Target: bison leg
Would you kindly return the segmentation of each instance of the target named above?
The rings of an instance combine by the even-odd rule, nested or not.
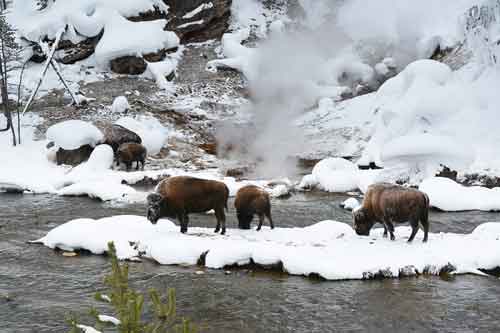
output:
[[[265,218],[264,214],[259,214],[259,222],[258,226],[256,230],[259,231],[260,231]]]
[[[188,226],[189,220],[188,216],[185,212],[183,215],[179,215],[178,218],[180,222],[181,226],[181,230],[180,228],[181,233],[187,233],[188,229]]]
[[[141,170],[144,170],[145,162],[145,160],[141,160]]]
[[[141,162],[137,161],[136,162],[136,170],[139,170],[139,163]]]
[[[131,167],[132,162],[131,164],[131,162],[126,162],[126,171],[129,171]]]
[[[215,209],[215,213],[217,221],[217,226],[215,230],[215,232],[218,232],[221,228],[221,235],[224,235],[226,231],[225,217],[224,208],[222,207]]]
[[[386,238],[387,238],[388,234],[388,230],[385,223],[383,223],[384,230],[383,237]]]
[[[389,232],[391,241],[394,241],[395,240],[394,231],[394,226],[392,222],[390,221],[388,221],[384,224],[386,225]]]
[[[428,238],[429,225],[428,218],[425,218],[420,221],[420,222],[422,225],[424,231],[424,235],[423,242],[427,242]]]
[[[414,219],[410,221],[410,224],[412,228],[412,232],[408,240],[408,242],[412,242],[414,238],[418,231],[418,220],[416,219]]]

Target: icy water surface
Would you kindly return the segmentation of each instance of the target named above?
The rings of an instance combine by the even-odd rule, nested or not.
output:
[[[178,312],[191,318],[202,327],[203,332],[311,332],[356,331],[384,332],[389,331],[437,331],[444,332],[497,331],[500,326],[500,281],[494,277],[458,276],[450,280],[443,280],[437,277],[426,277],[372,281],[344,281],[328,282],[276,273],[234,270],[228,275],[219,270],[206,270],[204,275],[196,275],[196,267],[161,266],[147,261],[140,263],[131,263],[131,280],[134,285],[145,290],[153,286],[163,289],[173,287],[177,289]],[[65,198],[43,195],[37,196],[0,194],[0,332],[67,332],[65,317],[71,310],[84,318],[89,307],[96,304],[92,295],[103,288],[102,279],[110,267],[106,257],[86,255],[68,258],[41,245],[27,245],[26,241],[41,237],[52,228],[71,219],[82,217],[96,218],[119,214],[144,214],[143,204],[115,207],[85,198]],[[275,200],[273,210],[275,223],[280,226],[305,226],[321,220],[332,219],[349,222],[351,214],[337,207],[346,197],[326,194],[300,194],[286,200]],[[500,221],[500,214],[475,212],[459,213],[442,213],[432,212],[431,217],[431,231],[470,232],[477,225],[485,221]],[[214,217],[208,215],[192,215],[190,225],[214,226]],[[228,223],[230,227],[236,226],[234,211],[230,209]]]

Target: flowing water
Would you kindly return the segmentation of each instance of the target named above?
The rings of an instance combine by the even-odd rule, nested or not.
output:
[[[153,286],[163,290],[176,287],[179,313],[189,317],[201,326],[203,332],[269,332],[398,331],[446,331],[450,332],[497,331],[500,326],[500,282],[497,278],[466,275],[444,280],[437,277],[422,277],[368,281],[322,281],[279,273],[256,271],[246,269],[234,270],[228,276],[224,271],[204,269],[205,274],[199,275],[195,273],[200,267],[159,266],[147,260],[140,263],[131,263],[131,283],[143,291]],[[145,214],[143,205],[130,205],[118,207],[85,198],[65,198],[46,195],[0,195],[0,332],[68,332],[65,316],[72,311],[85,320],[88,308],[97,303],[92,299],[95,292],[103,289],[103,277],[109,270],[108,258],[102,256],[84,255],[69,258],[40,245],[30,245],[25,242],[38,238],[57,225],[78,217],[101,217],[119,214]],[[295,195],[285,200],[273,200],[273,212],[275,223],[281,227],[303,226],[327,219],[350,222],[350,214],[337,206],[347,197],[341,195],[308,193]],[[500,214],[475,212],[459,213],[443,213],[431,212],[431,231],[470,232],[477,225],[485,221],[500,221]],[[214,217],[209,215],[192,215],[190,225],[214,226]],[[235,227],[234,210],[229,210],[228,223]]]

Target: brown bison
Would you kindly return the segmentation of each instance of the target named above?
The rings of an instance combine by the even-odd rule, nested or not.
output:
[[[147,149],[141,144],[135,143],[129,142],[131,143],[124,143],[120,145],[116,153],[116,157],[117,167],[121,162],[125,163],[127,171],[132,167],[133,162],[136,162],[136,170],[140,169],[139,168],[139,162],[144,170],[145,161],[147,154]]]
[[[395,240],[393,223],[401,223],[409,221],[412,228],[412,233],[407,242],[412,242],[418,230],[420,221],[424,231],[424,235],[423,242],[426,242],[428,238],[429,224],[428,220],[429,200],[428,196],[423,192],[413,189],[386,183],[380,183],[369,186],[365,196],[361,207],[353,212],[354,228],[358,235],[369,235],[370,230],[376,222],[384,224],[384,237],[387,237],[387,230],[390,234],[391,240]]]
[[[181,225],[181,232],[186,233],[188,229],[189,220],[188,213],[202,213],[214,209],[217,222],[215,233],[221,230],[221,234],[225,234],[226,229],[224,208],[227,210],[227,202],[229,195],[229,191],[227,187],[224,183],[218,181],[201,179],[185,176],[176,176],[162,181],[157,187],[155,193],[149,194],[147,198],[148,204],[147,218],[154,224],[163,216],[177,218]]]
[[[265,217],[269,220],[271,229],[275,229],[271,215],[271,206],[269,196],[267,192],[256,186],[252,185],[247,185],[238,190],[234,204],[237,212],[238,223],[240,229],[250,229],[250,224],[255,214],[259,215],[259,224],[256,231],[260,231]]]

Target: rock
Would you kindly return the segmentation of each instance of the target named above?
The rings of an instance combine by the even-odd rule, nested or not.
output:
[[[61,254],[65,257],[74,257],[78,255],[77,253],[73,252],[64,252]]]
[[[200,42],[212,39],[219,39],[227,29],[229,25],[230,12],[232,0],[163,0],[170,8],[167,17],[169,21],[167,25],[167,30],[175,31],[183,43],[192,42]],[[199,8],[204,10],[194,11]]]
[[[229,177],[239,178],[243,176],[250,171],[248,167],[234,167],[236,168],[231,168],[226,170],[225,174],[228,178]]]
[[[215,142],[211,142],[209,143],[203,143],[198,146],[200,148],[206,152],[207,153],[212,155],[216,155],[217,153],[217,145]]]
[[[198,275],[202,275],[206,273],[203,271],[196,271],[195,274]]]
[[[37,63],[43,63],[47,58],[46,56],[39,45],[38,44],[34,44],[32,47],[32,55],[29,60],[30,61]]]
[[[110,66],[112,71],[119,74],[138,75],[144,73],[147,67],[145,60],[141,57],[133,56],[125,56],[117,58],[110,61]]]
[[[87,144],[82,146],[79,148],[72,150],[66,150],[62,148],[59,148],[56,153],[56,161],[57,165],[65,164],[74,166],[79,164],[85,161],[89,158],[91,154],[94,149],[92,146]]]
[[[442,177],[452,179],[453,181],[457,181],[457,171],[452,170],[446,166],[443,166],[443,168],[440,172],[435,175],[437,177]]]
[[[56,56],[56,59],[60,62],[64,64],[73,64],[78,61],[83,60],[87,58],[93,54],[96,46],[102,36],[103,32],[100,33],[100,34],[94,37],[86,39],[76,44],[75,44],[68,40],[64,40],[60,42]]]
[[[115,153],[120,145],[124,143],[130,142],[137,143],[142,143],[142,138],[134,132],[120,125],[113,124],[110,126],[105,128],[103,132],[104,132],[104,144],[110,145]]]

